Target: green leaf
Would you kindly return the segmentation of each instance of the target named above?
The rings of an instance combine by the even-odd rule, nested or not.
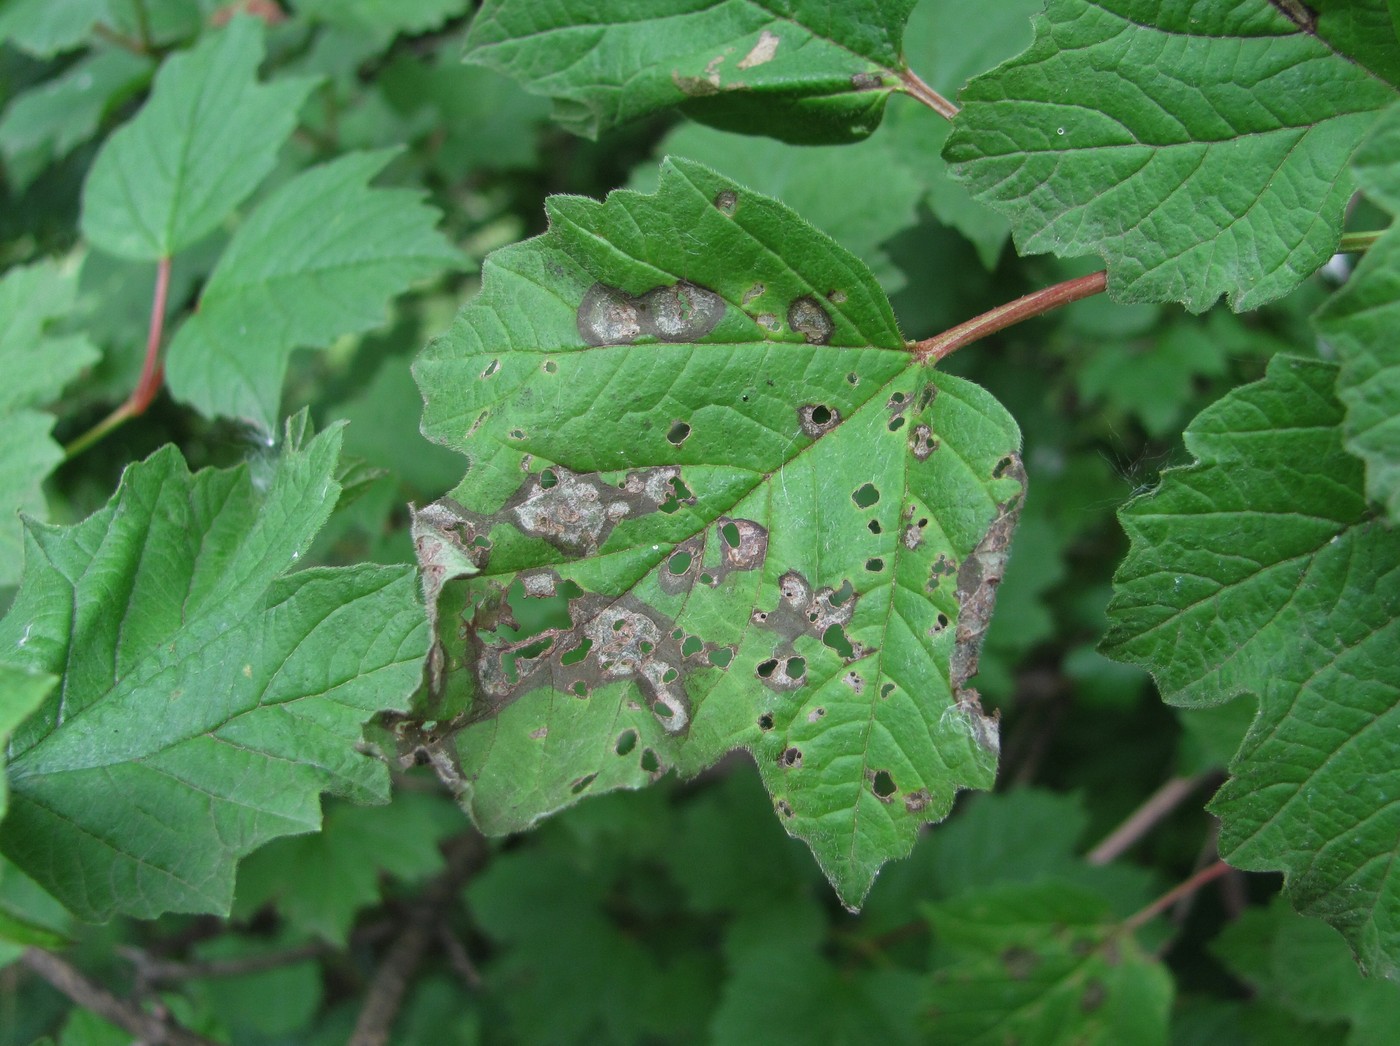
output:
[[[1391,799],[1390,768],[1400,759],[1400,675],[1394,655],[1400,636],[1400,535],[1375,517],[1362,492],[1362,466],[1342,446],[1342,409],[1333,392],[1338,369],[1326,363],[1276,356],[1263,381],[1240,388],[1198,416],[1184,436],[1197,464],[1165,472],[1158,492],[1130,503],[1120,516],[1133,545],[1117,576],[1105,652],[1151,669],[1165,700],[1184,706],[1209,706],[1246,692],[1259,698],[1259,712],[1212,807],[1222,817],[1221,854],[1238,868],[1285,871],[1287,892],[1300,911],[1324,918],[1343,932],[1365,968],[1390,975],[1400,969],[1400,895],[1386,870],[1400,851],[1400,812]]]
[[[0,746],[8,747],[10,737],[20,725],[43,701],[58,682],[58,678],[51,674],[0,663],[0,695],[4,696],[0,704]],[[0,774],[0,818],[4,817],[8,804],[8,790],[7,777]]]
[[[54,418],[38,410],[57,398],[66,384],[97,359],[97,350],[83,337],[49,335],[48,329],[75,309],[76,273],[71,266],[49,261],[27,267],[12,269],[0,281],[0,366],[7,378],[0,386],[0,586],[14,585],[20,574],[22,529],[16,512],[42,513],[45,505],[40,484],[63,459],[62,449],[49,437]]]
[[[1347,410],[1344,428],[1346,448],[1365,462],[1367,497],[1384,506],[1392,522],[1400,521],[1400,410],[1400,352],[1393,335],[1400,312],[1400,236],[1392,229],[1369,250],[1345,285],[1316,314],[1317,329],[1336,349],[1342,368],[1337,393]],[[1390,110],[1357,156],[1354,166],[1361,185],[1370,198],[1397,214],[1400,209],[1400,106]]]
[[[0,850],[83,918],[103,919],[118,911],[147,918],[164,911],[223,912],[231,902],[234,861],[275,836],[316,830],[320,822],[318,794],[327,790],[362,801],[382,801],[387,791],[387,769],[355,751],[363,722],[379,709],[402,707],[417,685],[427,638],[411,571],[367,565],[289,573],[335,504],[339,490],[333,479],[340,434],[331,430],[304,445],[291,440],[274,468],[255,482],[247,466],[191,475],[173,447],[129,468],[108,505],[72,528],[28,524],[25,577],[11,611],[0,623],[0,647],[14,665],[63,676],[62,686],[17,732],[10,746],[11,806],[0,828]]]
[[[296,0],[297,16],[365,34],[383,46],[401,33],[422,33],[439,28],[449,19],[464,15],[471,5],[467,0],[355,0]]]
[[[439,214],[414,190],[369,188],[368,181],[392,159],[392,152],[352,153],[305,172],[279,188],[239,228],[205,286],[198,311],[179,331],[168,353],[167,378],[172,394],[207,415],[245,418],[269,433],[275,426],[288,358],[296,347],[324,348],[342,334],[363,332],[386,323],[388,301],[415,283],[462,262],[462,257],[434,228]]]
[[[1346,1021],[1352,1026],[1347,1040],[1348,1046],[1383,1045],[1393,1040],[1395,1028],[1400,1021],[1400,985],[1381,979],[1367,979],[1359,972],[1343,940],[1334,931],[1316,920],[1303,919],[1278,900],[1267,909],[1251,908],[1226,927],[1211,949],[1234,974],[1246,982],[1257,998],[1282,1007],[1297,1018],[1318,1022]]]
[[[249,856],[239,867],[233,917],[248,920],[271,901],[289,926],[344,947],[357,911],[380,902],[382,873],[407,881],[420,881],[443,870],[444,863],[438,848],[439,841],[462,826],[460,813],[444,798],[411,793],[397,794],[390,806],[371,807],[337,804],[327,813],[322,830],[317,834],[276,840]]]
[[[1395,98],[1394,78],[1365,67],[1373,49],[1349,28],[1345,9],[1335,15],[1325,10],[1312,33],[1263,0],[1199,9],[1140,0],[1052,0],[1036,24],[1035,42],[1021,56],[968,84],[944,155],[975,196],[1008,216],[1021,253],[1100,254],[1108,264],[1110,292],[1120,301],[1180,301],[1201,312],[1225,293],[1236,310],[1250,309],[1292,290],[1336,251],[1344,208],[1355,186],[1346,163],[1377,117]],[[1381,0],[1360,0],[1350,8],[1377,9]]]
[[[984,390],[925,366],[902,340],[885,297],[861,263],[782,206],[689,161],[669,160],[655,196],[616,191],[605,203],[556,196],[548,204],[551,232],[488,258],[481,295],[415,366],[426,401],[424,433],[470,457],[462,485],[417,517],[419,542],[456,548],[480,573],[443,591],[441,649],[434,655],[435,719],[468,710],[467,725],[450,740],[464,804],[488,833],[509,833],[599,790],[643,785],[671,765],[690,776],[736,747],[752,752],[788,831],[807,841],[847,905],[858,905],[883,861],[907,853],[921,824],[944,816],[958,788],[991,786],[996,764],[996,727],[967,688],[1023,490],[1015,423]],[[428,573],[430,603],[444,575]]]
[[[555,119],[572,132],[587,136],[649,114],[678,106],[691,117],[716,126],[804,143],[853,141],[869,135],[879,123],[889,94],[901,89],[903,26],[915,0],[861,0],[835,5],[818,0],[748,0],[716,5],[705,0],[569,0],[544,6],[527,0],[486,0],[468,33],[466,58],[517,78],[528,90],[555,100]]]
[[[924,908],[942,952],[945,948],[955,960],[936,972],[928,997],[930,1013],[929,1042],[945,1043],[1059,1042],[1165,1044],[1174,988],[1171,975],[1125,932],[1095,895],[1061,882],[986,890]]]
[[[84,42],[95,23],[107,16],[109,0],[67,0],[57,3],[52,0],[8,0],[0,13],[0,40],[40,57],[48,57],[75,48]]]
[[[295,127],[297,112],[315,81],[285,78],[265,87],[255,81],[263,51],[261,22],[238,17],[190,51],[168,58],[157,74],[152,94],[140,112],[106,141],[84,185],[82,233],[109,253],[148,261],[171,255],[210,233],[248,197],[273,168],[277,153]]]
[[[687,122],[663,139],[656,150],[659,155],[679,155],[703,163],[734,181],[781,200],[866,263],[888,294],[905,286],[905,276],[879,246],[916,222],[916,209],[925,189],[922,180],[903,163],[883,128],[863,143],[835,146],[795,146],[767,139],[737,139],[735,135]],[[629,187],[643,191],[654,191],[658,178],[656,163],[646,161],[635,170]]]
[[[97,132],[103,118],[146,85],[153,68],[152,60],[115,47],[83,58],[57,77],[14,97],[0,118],[0,144],[11,183],[22,190],[48,165],[62,158]]]

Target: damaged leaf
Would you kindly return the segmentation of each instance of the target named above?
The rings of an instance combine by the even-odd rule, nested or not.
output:
[[[848,906],[860,903],[882,862],[908,852],[920,824],[944,817],[958,788],[990,788],[996,771],[997,727],[968,687],[1023,491],[1016,424],[982,389],[921,364],[903,340],[884,295],[860,262],[781,205],[690,161],[666,161],[654,196],[620,190],[604,201],[553,197],[548,234],[497,252],[486,263],[481,294],[415,366],[426,401],[424,432],[469,458],[463,483],[417,515],[414,528],[438,614],[430,705],[400,727],[408,757],[435,765],[485,831],[514,832],[590,793],[643,785],[670,768],[694,775],[736,747],[752,753],[787,831],[807,841]]]
[[[575,133],[595,138],[602,130],[675,106],[697,120],[720,127],[802,143],[832,143],[865,139],[879,124],[889,95],[902,87],[904,26],[915,0],[859,0],[833,5],[822,0],[795,0],[777,7],[754,0],[717,5],[699,5],[681,0],[572,0],[545,6],[525,0],[486,0],[467,37],[467,59],[518,79],[527,90],[554,99],[556,120]]]

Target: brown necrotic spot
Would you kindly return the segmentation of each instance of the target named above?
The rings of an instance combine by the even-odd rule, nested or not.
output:
[[[725,311],[724,300],[713,292],[685,280],[672,285],[656,287],[639,296],[630,295],[620,289],[600,283],[593,284],[585,293],[577,314],[577,328],[585,343],[594,346],[630,344],[643,337],[653,337],[666,342],[686,342],[699,339],[715,328]]]
[[[852,75],[851,80],[852,87],[857,91],[863,91],[877,89],[883,85],[882,77],[878,73],[868,72],[859,72]]]
[[[930,792],[926,789],[919,789],[906,794],[904,802],[907,811],[912,814],[919,813],[930,805],[932,800]]]
[[[789,747],[783,751],[779,758],[780,764],[786,769],[795,769],[800,768],[803,758],[801,750],[795,747]]]
[[[585,294],[577,314],[577,327],[580,335],[587,344],[596,346],[626,344],[639,337],[643,330],[637,300],[618,289],[596,282]]]
[[[726,189],[719,192],[715,197],[713,202],[716,209],[727,216],[732,216],[735,212],[738,200],[738,194],[732,190]]]
[[[800,425],[804,433],[811,438],[817,438],[834,429],[840,423],[840,416],[838,411],[823,404],[813,404],[800,407],[798,411]]]
[[[933,438],[931,428],[926,424],[919,424],[914,428],[909,447],[915,458],[920,461],[926,461],[939,447],[939,441]]]
[[[829,342],[834,331],[834,325],[828,313],[812,296],[803,296],[793,301],[788,310],[788,325],[794,331],[802,334],[809,344],[825,345]]]
[[[786,798],[781,798],[775,801],[775,808],[781,818],[788,819],[794,817],[795,811],[790,802]]]

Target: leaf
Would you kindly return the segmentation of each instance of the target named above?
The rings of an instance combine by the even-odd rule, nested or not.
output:
[[[0,41],[11,44],[38,57],[46,58],[77,47],[85,41],[94,24],[107,15],[108,0],[64,0],[60,4],[49,0],[7,0],[4,10],[0,11]]]
[[[299,17],[366,34],[384,46],[401,33],[416,34],[438,29],[449,19],[464,15],[470,6],[468,0],[356,0],[299,0],[296,11]]]
[[[686,0],[571,0],[543,6],[526,0],[486,0],[468,32],[466,59],[514,77],[528,90],[554,99],[556,120],[572,132],[589,137],[642,116],[676,107],[697,120],[725,128],[809,144],[859,140],[879,124],[888,95],[903,88],[902,29],[915,0],[861,0],[834,5],[818,0],[747,0],[717,5]]]
[[[54,418],[38,410],[57,398],[66,384],[97,359],[97,350],[83,337],[49,335],[48,328],[74,310],[76,294],[76,272],[55,262],[45,262],[10,270],[0,281],[0,367],[7,377],[0,390],[0,586],[11,586],[19,580],[21,553],[21,529],[17,511],[42,512],[45,504],[41,489],[42,482],[63,459],[62,449],[49,437]]]
[[[860,144],[823,146],[794,146],[771,140],[737,139],[735,135],[687,122],[663,139],[656,150],[659,155],[679,155],[703,163],[736,182],[781,200],[870,266],[885,292],[892,293],[905,286],[905,276],[881,248],[880,244],[915,224],[917,207],[925,188],[919,176],[903,165],[883,128]],[[654,191],[658,178],[656,164],[647,160],[635,169],[629,187],[642,191]]]
[[[1167,471],[1157,492],[1129,503],[1120,516],[1133,545],[1118,574],[1105,652],[1151,669],[1165,700],[1185,707],[1214,705],[1246,692],[1259,698],[1259,711],[1211,808],[1222,817],[1221,854],[1238,868],[1284,871],[1287,891],[1299,911],[1326,919],[1342,931],[1365,968],[1392,976],[1400,966],[1400,897],[1386,870],[1400,851],[1400,810],[1392,801],[1389,769],[1399,760],[1400,674],[1393,654],[1400,639],[1400,534],[1378,520],[1363,496],[1361,464],[1342,447],[1342,409],[1333,392],[1338,369],[1326,363],[1276,356],[1264,380],[1236,390],[1197,417],[1184,436],[1197,464]]]
[[[4,694],[4,701],[0,705],[0,745],[8,746],[11,736],[25,719],[41,704],[59,680],[55,675],[0,663],[0,694]],[[0,774],[0,818],[4,817],[8,804],[8,792],[7,777]]]
[[[157,74],[152,94],[140,113],[109,137],[93,164],[83,192],[82,231],[95,245],[118,256],[151,261],[177,253],[214,230],[250,195],[273,168],[277,153],[296,125],[296,113],[315,81],[285,77],[266,87],[256,83],[256,71],[263,54],[261,22],[238,17],[190,51],[168,58]]]
[[[435,759],[460,762],[462,802],[488,833],[517,831],[588,793],[645,784],[670,765],[690,776],[736,747],[752,752],[788,831],[807,841],[847,905],[858,905],[883,861],[908,852],[920,824],[944,817],[958,788],[990,786],[996,769],[996,727],[964,685],[971,674],[1022,493],[1016,424],[985,391],[925,366],[902,340],[886,300],[862,264],[780,205],[689,161],[667,161],[655,196],[618,191],[605,202],[553,197],[549,234],[495,253],[486,263],[482,293],[415,366],[426,401],[424,432],[471,459],[460,487],[418,516],[418,538],[456,548],[480,573],[443,591],[432,719],[466,718]]]
[[[1346,1041],[1353,1046],[1371,1043],[1382,1046],[1393,1038],[1393,1031],[1400,1018],[1400,986],[1391,981],[1364,978],[1356,967],[1343,940],[1333,930],[1316,921],[1300,918],[1277,899],[1268,909],[1251,908],[1226,927],[1210,949],[1230,970],[1248,984],[1255,996],[1284,1008],[1297,1019],[1321,1022],[1346,1021],[1352,1025]]]
[[[173,395],[211,417],[220,415],[247,419],[269,433],[275,426],[288,359],[294,347],[325,347],[341,335],[369,330],[386,322],[388,301],[417,282],[463,262],[462,256],[434,229],[438,216],[417,191],[369,188],[367,182],[392,159],[393,152],[352,153],[301,174],[275,191],[238,230],[205,286],[198,311],[178,332],[168,352],[168,381]]]
[[[924,908],[940,946],[957,958],[936,974],[929,993],[931,1043],[1061,1042],[1165,1044],[1174,986],[1170,973],[1141,949],[1094,895],[1062,882],[987,890]]]
[[[1049,0],[1030,48],[1009,63],[968,83],[944,155],[975,196],[1009,217],[1020,253],[1100,254],[1108,264],[1110,293],[1120,301],[1182,301],[1193,313],[1205,310],[1223,293],[1237,311],[1248,310],[1291,291],[1334,253],[1354,183],[1346,164],[1381,110],[1395,99],[1394,79],[1364,65],[1373,48],[1347,29],[1346,14],[1325,9],[1312,33],[1263,0],[1200,9],[1138,0]],[[1375,9],[1381,0],[1361,0],[1350,8]]]
[[[0,119],[0,151],[4,157],[10,183],[22,190],[49,164],[64,157],[96,133],[104,117],[146,85],[154,66],[150,59],[116,48],[86,56],[55,78],[14,97]]]
[[[387,769],[356,752],[363,721],[380,709],[402,707],[417,685],[427,639],[411,570],[368,566],[283,573],[296,563],[335,504],[339,487],[332,479],[340,437],[334,429],[303,445],[293,439],[270,472],[255,483],[248,467],[191,474],[171,446],[129,469],[108,505],[72,528],[28,524],[25,577],[10,613],[0,623],[0,647],[18,667],[63,675],[62,687],[16,732],[10,748],[11,806],[0,828],[0,850],[82,918],[104,919],[117,911],[145,918],[165,911],[224,912],[232,899],[234,862],[274,836],[315,830],[320,824],[318,793],[328,791],[363,801],[384,801]]]
[[[344,948],[357,911],[381,901],[381,874],[416,883],[443,870],[444,862],[437,845],[444,837],[461,826],[461,815],[443,798],[408,793],[395,795],[392,805],[371,807],[337,804],[327,813],[322,830],[313,835],[274,840],[239,865],[234,918],[251,920],[265,904],[274,903],[286,924],[297,931],[314,934]]]
[[[1400,411],[1400,350],[1392,337],[1400,310],[1400,278],[1395,270],[1400,253],[1400,239],[1393,230],[1385,235],[1368,251],[1347,283],[1331,297],[1315,317],[1318,330],[1335,347],[1342,368],[1336,393],[1346,408],[1344,427],[1345,447],[1366,463],[1366,491],[1369,498],[1384,506],[1392,523],[1400,520]],[[1400,109],[1392,107],[1356,158],[1354,168],[1366,194],[1393,213],[1400,213]]]

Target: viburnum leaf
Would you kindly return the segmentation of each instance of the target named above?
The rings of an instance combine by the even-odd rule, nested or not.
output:
[[[1400,314],[1400,240],[1393,228],[1371,247],[1350,278],[1316,315],[1318,331],[1335,347],[1342,366],[1337,393],[1347,410],[1344,426],[1345,446],[1366,463],[1366,492],[1372,500],[1385,506],[1392,522],[1400,522],[1400,411],[1400,347],[1393,336]],[[1400,107],[1391,108],[1357,156],[1354,167],[1365,192],[1373,200],[1400,215]]]
[[[0,14],[0,40],[37,56],[46,58],[78,46],[83,43],[95,23],[107,15],[110,0],[65,0],[61,4],[49,0],[8,0]]]
[[[51,163],[62,158],[96,133],[104,117],[147,84],[154,66],[153,60],[116,47],[89,55],[75,63],[61,75],[15,96],[0,118],[0,151],[5,158],[7,179],[18,188],[25,188]]]
[[[0,586],[14,585],[19,579],[22,541],[18,511],[41,512],[45,506],[40,484],[63,459],[62,449],[49,437],[55,419],[39,409],[57,399],[64,386],[98,358],[98,351],[82,336],[53,336],[49,328],[74,310],[77,286],[77,272],[56,262],[44,262],[10,271],[0,280],[0,365],[7,378],[0,386]]]
[[[492,834],[517,830],[591,792],[643,785],[669,766],[692,775],[737,747],[752,752],[787,830],[807,841],[847,905],[858,905],[884,860],[907,853],[921,824],[944,816],[958,788],[991,786],[996,768],[997,730],[968,688],[1023,491],[1018,428],[983,389],[930,368],[901,336],[885,296],[860,262],[786,208],[690,161],[666,160],[656,195],[616,191],[604,203],[561,196],[549,200],[550,232],[489,257],[480,294],[415,367],[426,401],[424,433],[468,455],[468,473],[450,496],[419,512],[415,524],[431,604],[453,568],[449,551],[478,573],[441,590],[432,718],[452,727],[427,731],[421,742],[439,767],[456,775],[465,807]]]
[[[1194,312],[1205,310],[1224,293],[1236,310],[1248,310],[1290,291],[1334,254],[1354,181],[1347,162],[1382,110],[1396,99],[1394,60],[1363,31],[1366,13],[1383,12],[1383,0],[1324,5],[1314,21],[1307,5],[1256,0],[1220,5],[1165,5],[1149,0],[1051,0],[1035,23],[1035,41],[1022,55],[967,84],[944,155],[975,196],[1008,216],[1021,253],[1100,254],[1108,264],[1110,293],[1122,301],[1181,301]]]
[[[530,91],[553,98],[556,120],[575,133],[595,138],[600,131],[657,111],[678,106],[691,117],[716,126],[804,143],[852,141],[868,136],[879,123],[889,94],[903,88],[902,32],[915,0],[858,0],[834,5],[823,0],[742,0],[722,4],[693,0],[568,0],[544,5],[528,0],[486,0],[468,32],[466,59],[514,76]]]
[[[316,834],[279,839],[258,850],[239,865],[233,918],[250,920],[265,904],[274,903],[280,916],[292,930],[317,935],[344,948],[357,911],[381,900],[381,880],[386,876],[418,882],[443,870],[444,861],[437,845],[446,836],[462,828],[460,812],[444,797],[407,792],[395,795],[392,804],[372,807],[337,803],[326,815],[322,830]]]
[[[1120,518],[1133,543],[1116,579],[1105,648],[1112,656],[1150,668],[1166,701],[1183,706],[1213,706],[1245,692],[1258,697],[1259,711],[1211,808],[1222,817],[1221,854],[1238,868],[1284,871],[1286,890],[1299,911],[1326,919],[1343,932],[1365,968],[1392,976],[1400,969],[1400,892],[1388,870],[1400,852],[1400,809],[1394,801],[1394,771],[1400,752],[1400,536],[1365,501],[1361,463],[1342,447],[1343,412],[1334,391],[1338,368],[1331,364],[1280,356],[1271,362],[1265,379],[1234,391],[1194,419],[1184,438],[1197,463],[1165,472],[1158,491],[1129,503]]]
[[[366,331],[386,322],[388,301],[417,282],[464,261],[434,227],[440,215],[415,190],[370,188],[367,182],[392,159],[392,151],[348,154],[297,176],[270,195],[236,232],[204,288],[198,312],[179,330],[168,353],[167,379],[173,395],[208,415],[243,418],[270,432],[275,426],[288,358],[296,347],[325,347],[341,335]]]
[[[1165,1044],[1174,989],[1172,976],[1162,964],[1146,954],[1099,897],[1067,882],[1044,883],[992,888],[924,907],[942,954],[953,960],[935,973],[927,1001],[933,1043],[1061,1042]]]
[[[138,114],[109,137],[94,162],[83,190],[82,233],[107,252],[128,258],[153,260],[174,254],[211,232],[255,190],[273,167],[277,152],[295,127],[298,110],[315,80],[284,77],[267,86],[257,83],[256,72],[263,53],[261,22],[240,16],[190,50],[167,59],[158,72],[150,98]]]
[[[29,671],[62,675],[61,687],[16,731],[9,749],[10,809],[0,828],[0,850],[81,917],[100,920],[118,911],[145,918],[167,911],[226,912],[232,897],[234,862],[272,837],[315,830],[320,825],[319,793],[327,790],[361,801],[384,801],[388,788],[387,768],[356,751],[363,722],[379,709],[402,708],[417,686],[428,638],[412,570],[369,565],[289,573],[337,502],[338,429],[304,442],[290,424],[288,442],[276,465],[255,479],[248,466],[190,474],[173,446],[128,469],[109,504],[74,527],[28,526],[24,580],[0,631],[6,662]]]

